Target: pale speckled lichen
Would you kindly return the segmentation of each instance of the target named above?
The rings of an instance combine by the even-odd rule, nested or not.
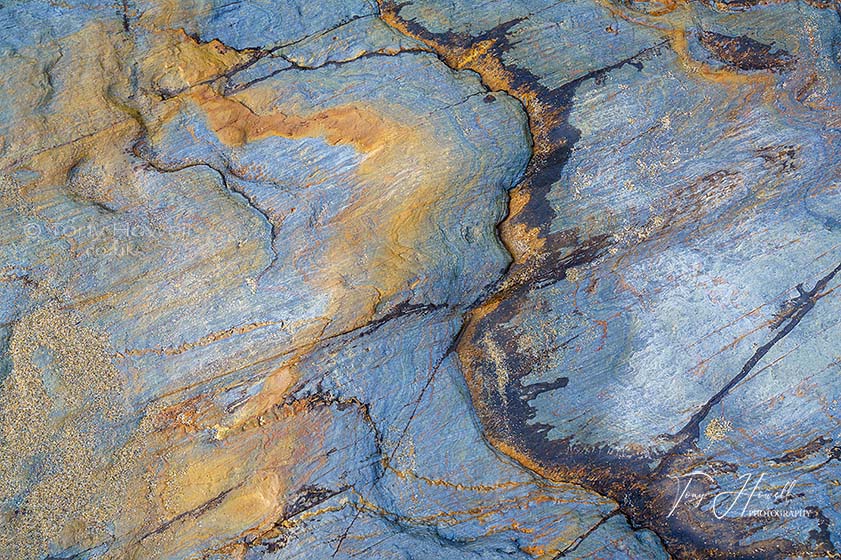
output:
[[[510,379],[510,375],[506,363],[506,354],[488,334],[481,340],[484,344],[487,352],[496,365],[497,379],[497,390],[500,398],[503,402],[507,402],[507,387]]]

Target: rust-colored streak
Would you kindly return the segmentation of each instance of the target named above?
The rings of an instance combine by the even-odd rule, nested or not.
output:
[[[345,106],[325,110],[308,117],[304,117],[276,112],[268,114],[257,114],[241,101],[225,97],[215,92],[209,84],[194,88],[189,97],[204,109],[210,126],[222,142],[231,146],[239,146],[272,136],[277,136],[292,139],[301,139],[311,137],[322,137],[332,145],[351,145],[361,152],[371,152],[382,145],[384,139],[390,136],[390,131],[382,118],[374,113],[361,107]]]

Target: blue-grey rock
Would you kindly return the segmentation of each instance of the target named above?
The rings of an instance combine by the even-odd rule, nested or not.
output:
[[[838,294],[841,272],[839,7],[834,3],[539,1],[199,1],[33,2],[0,5],[0,557],[13,559],[572,558],[830,558],[839,555]]]

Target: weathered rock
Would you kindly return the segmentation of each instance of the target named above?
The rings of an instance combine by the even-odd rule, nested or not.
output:
[[[838,295],[840,278],[839,9],[835,4],[654,2],[364,1],[50,3],[37,1],[0,7],[0,556],[6,558],[677,558],[833,557],[839,554]]]

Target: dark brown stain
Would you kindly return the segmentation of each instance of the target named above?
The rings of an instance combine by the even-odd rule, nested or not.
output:
[[[784,145],[780,146],[767,146],[754,151],[767,165],[776,168],[778,176],[801,167],[799,157],[801,147],[793,145]]]
[[[770,45],[765,44],[745,36],[733,37],[709,31],[702,31],[698,36],[699,42],[711,55],[731,68],[746,71],[766,71],[781,72],[792,68],[796,60],[793,56],[783,49],[775,49]]]
[[[771,459],[772,462],[778,464],[787,464],[801,461],[808,457],[812,456],[819,452],[826,444],[831,443],[831,438],[821,436],[814,439],[805,445],[796,449],[790,451],[778,458]]]

